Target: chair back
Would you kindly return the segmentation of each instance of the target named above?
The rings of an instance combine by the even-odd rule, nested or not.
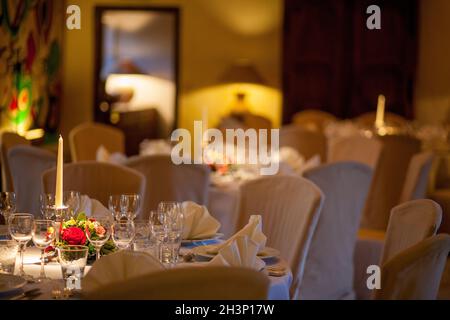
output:
[[[267,276],[260,272],[245,268],[225,267],[208,267],[191,267],[170,269],[151,273],[125,281],[113,283],[100,288],[93,292],[87,294],[86,298],[100,300],[265,300],[268,296],[269,280]]]
[[[146,179],[142,174],[132,169],[112,164],[93,161],[82,162],[69,164],[64,165],[64,173],[63,186],[64,190],[72,190],[77,191],[101,202],[104,206],[108,207],[109,196],[112,195],[132,193],[139,194],[144,200],[146,185]],[[44,172],[42,176],[43,190],[47,193],[54,193],[55,189],[56,173],[56,167]]]
[[[40,195],[42,192],[42,188],[41,179],[43,172],[56,166],[56,155],[46,150],[32,146],[20,145],[10,149],[8,153],[8,160],[10,164],[10,168],[17,200],[17,212],[27,212],[31,213],[36,217],[40,217]]]
[[[23,137],[15,133],[11,132],[3,132],[0,137],[0,150],[2,182],[2,191],[14,191],[13,181],[12,178],[8,158],[8,153],[9,149],[15,146],[20,145],[31,145],[31,142],[27,140]]]
[[[410,162],[407,173],[405,182],[400,199],[400,203],[416,199],[421,199],[426,197],[427,189],[431,170],[434,158],[433,154],[429,152],[423,152],[417,154],[413,156]]]
[[[326,157],[326,148],[327,142],[325,135],[319,132],[310,131],[298,126],[291,125],[285,126],[280,129],[280,147],[285,147],[283,146],[291,147],[298,151],[305,159],[309,159],[315,155],[319,155],[321,157],[321,161],[325,161]]]
[[[403,127],[407,125],[407,120],[403,117],[394,113],[388,112],[386,112],[384,116],[384,120],[387,125],[399,127]],[[376,112],[367,112],[355,118],[355,122],[360,125],[368,128],[374,126],[376,118]]]
[[[328,123],[337,121],[338,120],[335,116],[330,113],[320,110],[309,109],[298,112],[292,116],[292,123],[295,125],[300,126],[308,130],[323,132],[324,128]]]
[[[98,123],[84,123],[77,126],[70,131],[69,140],[70,148],[73,162],[96,160],[97,149],[102,145],[111,153],[117,152],[121,153],[125,153],[125,140],[124,133],[120,130],[114,127]]]
[[[300,299],[346,299],[355,297],[353,289],[353,255],[357,237],[357,232],[372,176],[372,169],[362,163],[350,162],[339,162],[318,167],[305,172],[303,176],[320,188],[324,195],[325,199],[307,256],[303,278],[300,289]]]
[[[240,219],[238,224],[240,228],[244,226],[252,214],[260,214],[263,218],[263,231],[267,238],[267,245],[280,250],[282,257],[287,260],[293,272],[294,279],[291,290],[291,297],[297,299],[299,295],[299,290],[303,276],[305,262],[312,238],[316,227],[323,201],[323,195],[319,188],[310,181],[300,176],[277,176],[265,177],[244,183],[240,188],[241,199],[240,204]]]
[[[440,234],[424,240],[409,248],[400,252],[384,264],[381,269],[381,289],[375,291],[375,299],[382,300],[435,300],[437,297],[442,276],[447,261],[450,250],[450,236],[447,234]]]

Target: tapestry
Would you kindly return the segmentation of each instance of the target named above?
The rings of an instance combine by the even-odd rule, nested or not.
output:
[[[41,128],[48,132],[54,132],[58,128],[62,85],[61,47],[64,27],[64,0],[0,0],[0,122],[1,130],[9,130],[23,134],[29,129]]]

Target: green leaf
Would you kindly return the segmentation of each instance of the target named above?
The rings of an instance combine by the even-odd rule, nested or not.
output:
[[[87,220],[87,216],[86,216],[85,212],[80,212],[77,217],[77,219],[78,221],[83,220]]]

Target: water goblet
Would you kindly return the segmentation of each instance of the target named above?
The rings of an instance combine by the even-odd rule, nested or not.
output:
[[[44,267],[45,261],[45,250],[55,239],[56,234],[55,229],[54,222],[50,220],[34,220],[32,232],[32,239],[36,247],[41,250],[41,265],[40,276],[35,280],[38,282],[42,282],[49,279],[46,276]]]
[[[101,255],[101,249],[104,244],[109,240],[111,233],[111,220],[108,218],[100,218],[98,219],[90,219],[86,222],[85,227],[86,235],[90,243],[95,247],[96,253],[96,260],[99,260]]]
[[[140,207],[140,196],[137,194],[122,194],[120,200],[120,207],[122,215],[125,215],[128,219],[133,220],[134,220],[137,215],[138,211]]]
[[[117,221],[113,223],[112,228],[112,238],[115,244],[119,249],[123,250],[128,248],[132,243],[135,236],[135,226],[133,221],[129,220],[120,220],[122,221]]]
[[[113,217],[116,221],[120,221],[121,219],[121,208],[120,203],[121,199],[121,195],[111,195],[109,196],[108,205],[109,211],[110,211]]]
[[[64,191],[63,196],[63,202],[65,206],[69,208],[68,214],[69,212],[69,217],[75,217],[78,212],[79,209],[81,204],[81,196],[80,192],[76,191]]]
[[[44,193],[40,195],[40,212],[44,219],[49,220],[53,220],[57,217],[55,217],[55,212],[54,208],[55,204],[55,198],[54,194],[50,193]]]
[[[65,288],[69,290],[81,289],[81,280],[84,274],[84,270],[86,265],[89,249],[87,246],[71,245],[65,245],[57,248],[59,261],[60,263],[64,281],[65,283]]]
[[[27,243],[32,239],[33,222],[34,218],[33,215],[26,213],[17,213],[13,214],[9,217],[8,224],[9,232],[12,238],[18,242],[20,247],[20,264],[19,275],[26,279],[30,279],[32,277],[27,276],[24,271],[23,264],[24,253],[26,248]]]

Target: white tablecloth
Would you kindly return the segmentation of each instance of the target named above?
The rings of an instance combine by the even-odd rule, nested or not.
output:
[[[55,262],[51,262],[45,265],[46,276],[54,280],[38,284],[32,283],[25,285],[24,291],[36,288],[40,288],[42,294],[33,299],[44,300],[53,299],[52,294],[52,289],[57,289],[61,290],[64,288],[64,284],[62,280],[62,274],[60,265]],[[269,299],[274,300],[285,300],[289,299],[289,288],[292,282],[292,274],[290,270],[288,270],[287,274],[281,277],[269,277],[271,282],[269,292]],[[25,252],[24,265],[24,269],[27,274],[34,276],[39,276],[40,268],[40,252],[37,248],[31,247]],[[191,263],[180,263],[178,267],[189,266],[194,266],[204,264],[204,262],[193,262]],[[86,275],[92,266],[86,266],[85,273]],[[16,264],[18,268],[19,259]]]

